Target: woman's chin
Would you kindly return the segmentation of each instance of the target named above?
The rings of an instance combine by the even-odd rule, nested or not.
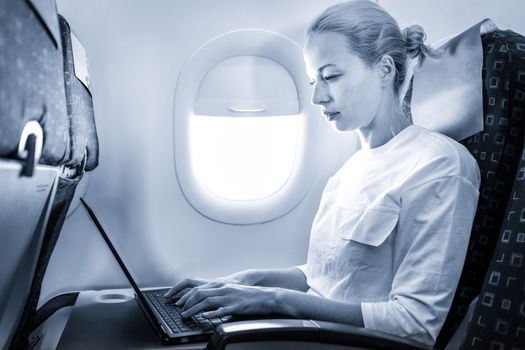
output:
[[[351,131],[355,130],[355,128],[351,128],[347,125],[344,125],[335,121],[334,122],[330,122],[332,128],[335,132],[340,133],[347,133]]]

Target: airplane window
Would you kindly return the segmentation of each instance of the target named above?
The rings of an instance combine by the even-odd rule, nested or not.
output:
[[[174,115],[174,164],[181,191],[187,201],[197,212],[210,219],[224,223],[245,225],[263,223],[281,217],[295,208],[306,196],[314,179],[317,166],[315,151],[318,128],[314,127],[315,119],[308,117],[313,109],[310,103],[310,87],[306,76],[301,47],[283,35],[265,30],[247,29],[229,32],[212,39],[193,54],[179,75],[175,92]]]
[[[206,188],[218,196],[228,200],[256,200],[270,196],[284,186],[294,167],[298,130],[298,99],[296,86],[288,71],[281,65],[270,59],[251,55],[242,55],[223,60],[208,71],[200,84],[195,106],[195,112],[190,119],[190,145],[193,171]]]
[[[292,172],[295,161],[297,140],[300,115],[263,117],[232,117],[200,116],[194,115],[190,122],[190,145],[193,171],[208,189],[218,196],[230,200],[254,200],[264,198],[273,194],[283,187]]]

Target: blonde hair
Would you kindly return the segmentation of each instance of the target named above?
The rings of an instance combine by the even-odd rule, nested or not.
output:
[[[346,37],[350,50],[363,60],[370,66],[376,63],[385,55],[391,56],[394,62],[396,73],[394,81],[394,90],[397,95],[405,80],[407,72],[407,57],[420,59],[420,64],[426,56],[434,56],[434,52],[423,44],[426,37],[422,27],[418,25],[414,25],[407,28],[402,33],[395,19],[377,4],[369,0],[353,0],[329,7],[311,23],[307,30],[307,36],[317,33],[328,32],[340,33]]]

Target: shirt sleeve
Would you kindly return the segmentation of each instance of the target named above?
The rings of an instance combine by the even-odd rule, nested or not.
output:
[[[462,271],[479,194],[478,190],[479,184],[473,184],[462,176],[448,176],[433,180],[406,191],[402,194],[400,215],[397,232],[394,242],[394,270],[392,286],[388,300],[383,302],[362,302],[361,306],[365,328],[381,331],[433,345],[448,313]]]

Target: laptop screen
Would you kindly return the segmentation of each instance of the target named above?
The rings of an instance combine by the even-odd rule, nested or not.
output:
[[[90,206],[86,203],[85,199],[81,197],[80,200],[83,205],[86,209],[92,221],[93,221],[104,240],[124,273],[126,277],[129,281],[137,296],[142,304],[148,309],[147,304],[142,294],[138,285],[132,276],[130,272],[112,242],[93,211]]]

